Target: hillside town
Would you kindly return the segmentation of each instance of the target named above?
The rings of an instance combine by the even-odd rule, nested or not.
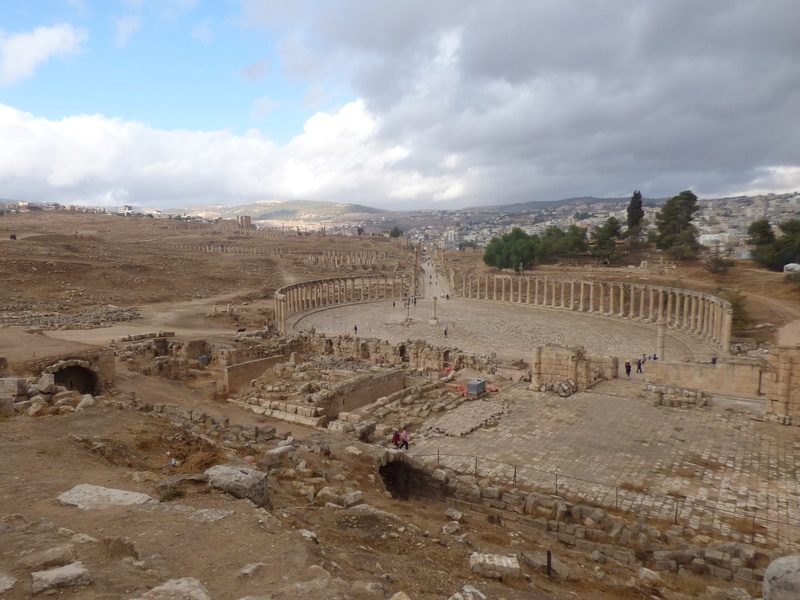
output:
[[[550,226],[564,230],[573,225],[590,230],[600,226],[612,216],[625,224],[629,198],[582,198],[557,201],[551,203],[539,202],[525,204],[488,206],[455,210],[395,211],[379,211],[371,215],[352,215],[342,211],[340,219],[326,214],[324,222],[309,212],[278,222],[253,218],[253,227],[281,227],[309,231],[326,229],[329,233],[349,235],[389,235],[393,226],[398,226],[409,240],[429,243],[438,248],[454,250],[485,247],[492,238],[518,227],[530,235],[541,234]],[[693,224],[698,229],[698,242],[710,252],[730,258],[747,259],[752,255],[747,242],[747,228],[756,220],[767,219],[774,228],[784,221],[800,216],[800,192],[698,199],[699,211],[694,215]],[[215,221],[205,211],[189,208],[182,210],[161,210],[124,205],[112,208],[60,204],[56,202],[38,203],[0,199],[0,212],[66,211],[73,212],[188,220],[206,223]],[[666,199],[643,199],[645,233],[654,229],[655,217]],[[230,207],[230,213],[240,212],[236,207]]]

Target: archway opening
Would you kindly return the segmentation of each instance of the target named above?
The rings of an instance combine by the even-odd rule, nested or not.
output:
[[[97,391],[97,375],[89,369],[79,366],[69,366],[55,372],[54,377],[56,385],[64,386],[69,390],[74,390],[81,394],[95,394]]]
[[[386,488],[395,499],[405,500],[409,500],[411,496],[411,476],[410,469],[402,462],[390,462],[380,468],[379,472]]]

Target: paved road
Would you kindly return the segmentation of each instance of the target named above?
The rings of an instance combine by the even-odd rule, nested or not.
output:
[[[559,492],[634,511],[670,521],[675,516],[676,496],[686,498],[678,503],[679,517],[695,529],[710,528],[750,543],[750,534],[736,530],[758,516],[756,541],[765,541],[765,527],[771,538],[798,549],[800,541],[800,488],[796,465],[800,463],[800,441],[797,428],[781,426],[746,413],[705,408],[683,409],[655,406],[637,396],[640,383],[617,379],[565,399],[549,394],[529,391],[524,384],[510,384],[492,399],[507,403],[511,410],[495,427],[479,429],[464,437],[435,436],[412,439],[410,453],[436,461],[436,453],[463,456],[441,459],[443,464],[470,473],[475,469],[475,456],[479,456],[479,476],[491,475],[512,483],[514,468],[494,461],[517,465],[518,483],[527,482],[549,492],[555,491],[554,471],[558,473]],[[763,518],[793,524],[764,523]]]

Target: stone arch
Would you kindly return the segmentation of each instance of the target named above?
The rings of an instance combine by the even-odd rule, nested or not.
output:
[[[415,497],[421,497],[440,501],[444,501],[447,496],[447,487],[445,482],[436,479],[431,475],[433,470],[417,460],[401,451],[388,451],[379,469],[379,473],[386,488],[393,498],[404,500],[408,500]]]
[[[73,359],[71,360],[62,360],[44,369],[44,373],[53,373],[56,384],[78,392],[82,394],[95,394],[99,393],[100,381],[98,374],[87,361]]]

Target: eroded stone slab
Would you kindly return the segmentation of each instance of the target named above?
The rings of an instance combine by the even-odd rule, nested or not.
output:
[[[183,578],[166,581],[168,582],[150,590],[136,600],[212,600],[208,591],[199,580],[192,578]]]
[[[62,504],[73,505],[84,510],[96,510],[105,509],[117,506],[137,506],[158,503],[155,499],[145,494],[129,491],[110,488],[88,484],[79,484],[70,490],[59,495],[58,499]]]
[[[470,557],[469,561],[471,570],[476,573],[492,578],[511,577],[516,577],[520,576],[520,566],[516,556],[512,556],[489,554],[473,553]]]
[[[77,561],[68,565],[43,571],[39,571],[31,573],[32,581],[32,594],[35,595],[54,588],[58,588],[91,585],[92,579],[88,570],[81,561]]]
[[[206,475],[213,486],[237,498],[250,499],[257,507],[266,507],[270,505],[267,474],[256,469],[226,465],[218,465],[205,470]]]

